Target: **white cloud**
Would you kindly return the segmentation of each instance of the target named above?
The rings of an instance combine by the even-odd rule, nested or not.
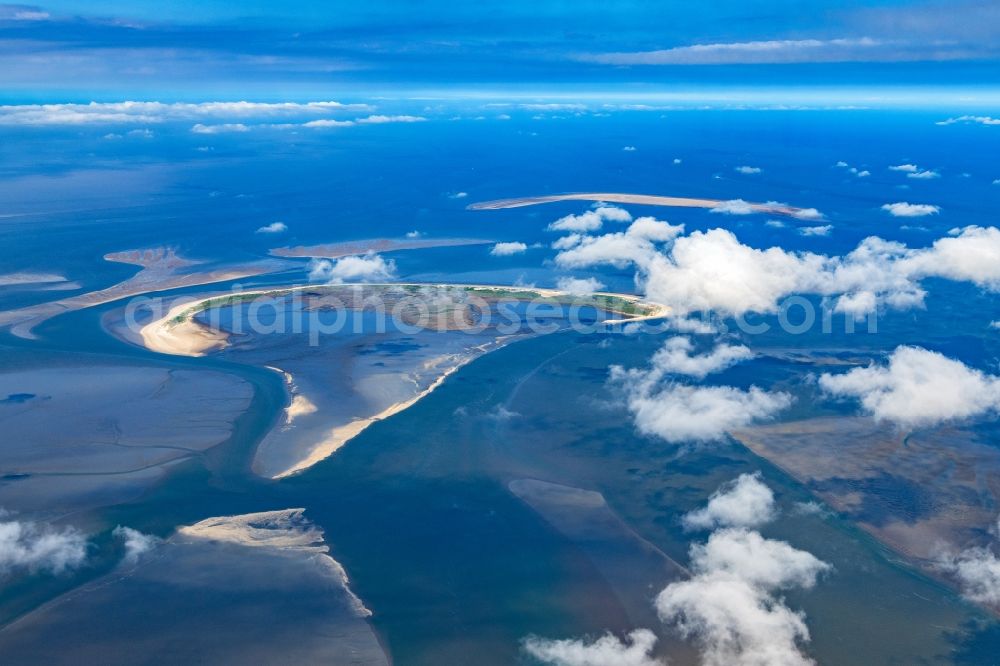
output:
[[[780,220],[770,219],[765,222],[766,226],[774,228],[784,228],[787,226],[786,223]]]
[[[709,213],[715,213],[733,215],[747,215],[757,212],[751,204],[741,199],[735,199],[733,200],[723,201],[710,209]]]
[[[698,573],[729,574],[752,585],[770,589],[779,589],[793,587],[808,589],[814,586],[818,576],[831,568],[808,552],[796,549],[784,542],[763,538],[759,533],[742,528],[725,528],[712,533],[705,545],[695,544],[691,549],[692,564]]]
[[[0,105],[0,125],[72,125],[95,124],[143,124],[209,118],[268,118],[325,115],[335,112],[371,109],[367,104],[343,104],[331,101],[303,103],[284,102],[280,103],[233,102],[173,103],[126,101],[113,103]]]
[[[154,536],[145,534],[137,530],[119,525],[113,530],[112,535],[116,538],[122,541],[125,551],[123,560],[126,564],[133,565],[138,562],[140,557],[160,543],[160,539]]]
[[[821,225],[819,226],[802,227],[797,230],[800,235],[807,236],[828,236],[831,232],[834,226],[830,225]]]
[[[207,125],[201,123],[197,123],[191,127],[191,132],[198,134],[240,133],[247,132],[250,130],[248,125],[241,123],[230,123]]]
[[[321,119],[316,119],[318,120],[309,121],[302,124],[303,127],[310,128],[326,128],[352,126],[356,123],[351,120]]]
[[[925,216],[939,213],[940,209],[938,206],[927,204],[913,204],[906,202],[895,202],[897,203],[885,204],[881,208],[896,217],[914,217]]]
[[[781,541],[767,539],[743,527],[727,527],[713,532],[705,544],[693,544],[690,550],[692,578],[669,584],[657,597],[655,603],[661,620],[675,627],[682,637],[695,640],[701,651],[701,663],[705,666],[804,666],[815,663],[800,649],[810,638],[804,615],[787,607],[777,593],[790,588],[812,589],[820,576],[832,568],[811,554]],[[734,483],[720,488],[712,497],[707,507],[690,515],[706,515],[703,525],[709,527],[729,521],[761,524],[773,517],[773,493],[754,475],[743,475]],[[745,510],[737,504],[742,496],[755,506],[755,510]]]
[[[744,346],[720,344],[704,354],[692,354],[695,346],[687,336],[675,336],[667,340],[651,359],[651,368],[641,371],[646,378],[658,380],[668,375],[683,375],[701,379],[710,374],[716,373],[740,362],[752,358],[755,354],[748,348]]]
[[[820,211],[815,208],[805,208],[803,209],[794,209],[790,214],[793,218],[804,220],[819,220],[825,217]],[[784,206],[785,204],[778,202],[768,202],[768,205]]]
[[[856,368],[839,375],[823,374],[819,380],[820,387],[833,396],[859,399],[863,410],[879,420],[885,420],[907,428],[931,426],[951,420],[964,419],[1000,411],[1000,377],[989,375],[936,352],[917,347],[899,346],[891,355],[887,366],[872,365],[864,368]]]
[[[371,252],[363,256],[350,256],[341,258],[334,261],[323,259],[311,261],[309,265],[309,281],[339,284],[348,281],[363,281],[386,280],[393,278],[396,272],[395,262],[391,260],[387,261],[379,255]]]
[[[759,250],[741,244],[731,232],[720,228],[704,232],[697,231],[675,240],[669,254],[659,255],[645,266],[645,291],[651,299],[683,311],[714,310],[730,313],[773,311],[778,298],[794,292],[811,283],[824,267],[825,259],[817,255],[788,253],[778,248]]]
[[[652,261],[658,254],[655,243],[670,240],[683,232],[684,225],[672,225],[646,216],[636,220],[626,231],[594,236],[588,236],[578,233],[571,234],[559,239],[553,243],[553,248],[561,251],[556,258],[556,263],[563,268],[585,267],[600,264],[609,264],[622,268],[637,260],[641,263]]]
[[[991,321],[989,325],[990,327],[996,329],[1000,329],[1000,320],[994,320],[996,321]]]
[[[576,215],[567,215],[550,224],[547,229],[554,231],[587,232],[599,230],[605,221],[628,222],[633,219],[627,210],[612,206],[598,206],[592,210]]]
[[[595,278],[587,278],[583,279],[568,277],[562,277],[557,280],[557,288],[561,291],[574,295],[580,296],[584,296],[592,294],[605,288],[605,285]]]
[[[964,596],[974,602],[1000,607],[1000,558],[988,548],[981,547],[967,549],[956,555],[943,556],[937,565],[958,579]]]
[[[522,242],[501,242],[495,244],[489,253],[494,256],[510,256],[523,253],[527,250],[527,245]]]
[[[850,165],[846,162],[841,160],[837,162],[834,166],[837,167],[842,168],[846,168]]]
[[[898,49],[886,54],[887,44],[865,37],[857,38],[782,40],[699,44],[652,51],[582,54],[577,58],[584,61],[612,65],[687,65],[710,64],[748,64],[830,62],[866,60],[881,52],[886,57],[899,58]]]
[[[288,228],[286,224],[280,221],[276,221],[258,228],[255,233],[272,234],[285,232]]]
[[[924,180],[929,179],[935,179],[940,177],[940,174],[938,172],[931,170],[924,170],[911,173],[907,173],[907,178],[916,179],[920,179]]]
[[[0,524],[0,575],[5,575],[18,570],[25,570],[33,573],[41,571],[59,574],[82,565],[86,559],[88,543],[82,533],[71,527],[57,528],[47,524],[27,521],[3,520]]]
[[[640,238],[653,242],[665,242],[673,239],[683,231],[683,225],[671,225],[664,221],[657,220],[653,217],[645,216],[636,219],[627,229],[626,234],[631,237]]]
[[[705,544],[694,544],[690,550],[692,578],[666,585],[654,601],[659,618],[686,639],[693,639],[700,649],[702,666],[808,666],[815,663],[801,651],[810,637],[804,615],[787,607],[778,593],[791,588],[812,589],[820,576],[831,571],[833,567],[808,553],[781,541],[766,539],[756,532],[741,528],[726,528],[714,532]],[[625,642],[610,633],[594,641],[527,638],[522,645],[529,654],[545,663],[561,666],[666,666],[652,657],[656,639],[652,631],[640,629],[631,633]],[[754,485],[755,501],[763,499],[761,515],[771,516],[771,491],[752,475],[743,475],[736,484]],[[732,484],[714,493],[713,500],[733,490]]]
[[[673,160],[673,164],[678,165],[682,163],[682,162],[681,158],[674,158]]]
[[[422,122],[428,120],[424,117],[411,115],[371,115],[355,120],[359,124],[376,124],[399,123],[409,123]]]
[[[666,666],[665,662],[653,657],[652,652],[657,639],[653,632],[647,629],[638,629],[630,633],[625,641],[611,634],[607,634],[591,642],[575,639],[553,640],[531,637],[524,640],[523,645],[526,652],[539,661],[556,666]]]
[[[936,125],[949,125],[959,123],[976,123],[984,125],[1000,125],[1000,118],[995,118],[988,116],[982,116],[964,115],[962,116],[949,118],[943,121],[938,121]]]
[[[762,171],[759,167],[755,167],[743,165],[735,167],[735,171],[742,174],[749,175],[758,174]]]
[[[0,5],[0,21],[46,21],[51,19],[51,15],[47,12],[34,7],[19,5]]]
[[[559,267],[576,269],[608,264],[620,269],[635,265],[637,287],[650,300],[670,306],[679,317],[695,311],[713,311],[724,314],[777,311],[780,299],[793,294],[815,294],[843,299],[838,306],[843,312],[849,303],[872,299],[875,304],[900,309],[922,306],[924,295],[920,280],[932,277],[971,282],[992,291],[1000,291],[1000,231],[996,228],[968,227],[955,230],[955,237],[937,239],[930,248],[911,249],[902,244],[871,236],[846,256],[828,256],[805,252],[789,252],[777,246],[762,250],[742,244],[730,230],[717,229],[680,236],[661,250],[645,239],[625,233],[592,236],[576,234],[560,239],[552,246],[562,251],[554,259]]]
[[[658,371],[626,371],[613,365],[611,379],[623,388],[628,408],[633,416],[637,429],[644,434],[657,436],[669,442],[705,442],[721,439],[728,430],[748,425],[753,422],[771,418],[791,404],[792,397],[785,393],[764,391],[755,386],[746,391],[727,386],[697,387],[668,382],[661,385]]]
[[[905,163],[900,165],[889,166],[888,169],[892,171],[907,172],[912,173],[918,171],[918,167],[915,164]]]
[[[459,191],[453,194],[449,195],[449,198],[454,199],[460,199],[468,197],[468,193]]]
[[[721,487],[711,497],[706,507],[686,514],[683,519],[684,528],[713,530],[722,527],[756,527],[770,522],[777,513],[771,489],[762,482],[759,472],[752,474],[743,474],[733,481]]]
[[[405,233],[405,237],[408,239],[416,239],[421,238],[424,234],[417,230],[413,230]]]
[[[624,146],[622,150],[626,152],[633,152],[637,150],[636,146],[628,145]]]

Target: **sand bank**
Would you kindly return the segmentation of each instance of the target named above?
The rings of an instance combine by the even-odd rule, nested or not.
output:
[[[675,207],[700,208],[713,209],[727,202],[722,200],[623,193],[571,193],[565,194],[503,199],[470,204],[467,208],[471,210],[486,210],[515,208],[561,201],[585,201]],[[754,211],[762,213],[795,216],[802,213],[804,209],[773,203],[747,203]]]
[[[331,429],[326,437],[318,442],[300,459],[286,468],[269,475],[272,479],[280,479],[293,475],[306,469],[329,457],[373,424],[399,413],[411,407],[442,385],[447,378],[462,367],[483,354],[503,346],[508,340],[502,340],[492,345],[484,345],[465,356],[450,358],[441,374],[426,388],[407,399],[393,404],[376,414],[368,417],[358,418],[344,425]],[[254,464],[254,471],[260,473],[261,469],[256,458]]]
[[[383,252],[444,247],[493,244],[495,240],[464,238],[416,238],[412,239],[372,239],[305,246],[284,247],[272,249],[269,254],[279,257],[337,258],[374,252]]]
[[[104,260],[141,266],[141,270],[129,279],[106,288],[58,300],[0,313],[0,327],[8,327],[15,336],[34,340],[33,328],[54,316],[152,292],[229,281],[287,270],[296,267],[294,263],[270,259],[212,267],[198,268],[204,263],[183,258],[168,248],[142,249],[106,254]]]
[[[164,317],[144,325],[140,331],[143,346],[152,351],[161,353],[185,356],[204,356],[206,352],[222,349],[228,344],[228,334],[200,323],[193,316],[186,316],[187,311],[204,301],[188,300],[172,307]]]

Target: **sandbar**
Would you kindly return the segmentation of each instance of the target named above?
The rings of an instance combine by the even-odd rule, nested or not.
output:
[[[723,200],[624,193],[570,193],[564,194],[514,198],[487,201],[470,204],[466,209],[473,210],[488,210],[514,208],[563,201],[586,201],[673,207],[702,208],[713,209],[727,202]],[[802,213],[805,209],[774,203],[748,203],[747,205],[756,212],[772,214],[795,216]]]

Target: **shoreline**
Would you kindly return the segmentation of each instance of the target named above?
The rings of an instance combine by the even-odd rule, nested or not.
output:
[[[316,443],[309,451],[307,455],[284,469],[272,475],[262,474],[257,463],[258,448],[251,468],[257,474],[277,481],[299,473],[330,457],[372,425],[408,409],[433,392],[443,384],[447,378],[466,365],[486,354],[501,348],[515,340],[506,338],[498,341],[494,344],[480,346],[447,367],[426,388],[407,399],[394,403],[372,416],[356,418],[349,423],[332,428],[324,439]]]
[[[307,446],[293,462],[268,460],[262,453],[266,437],[256,445],[250,469],[258,476],[278,480],[297,474],[330,457],[376,422],[386,419],[408,409],[441,386],[450,376],[472,361],[526,336],[522,335],[507,335],[472,348],[463,353],[442,357],[441,371],[426,388],[369,416],[357,417],[328,429],[318,439]],[[229,345],[229,334],[198,322],[195,316],[210,306],[231,303],[233,298],[241,299],[263,295],[285,295],[306,289],[317,289],[316,285],[302,286],[231,293],[187,300],[172,305],[165,315],[144,325],[140,331],[139,340],[132,340],[153,352],[194,357],[200,357]],[[587,305],[621,316],[601,322],[610,325],[662,318],[670,314],[669,307],[644,301],[640,296],[630,294],[600,293],[579,297],[556,289],[511,287],[490,285],[399,283],[361,284],[355,286],[381,288],[423,288],[464,289],[473,294],[477,292],[500,296],[520,293],[524,298],[565,299],[569,301],[591,298]],[[290,425],[296,417],[315,412],[317,408],[306,396],[294,390],[294,376],[281,368],[265,366],[283,376],[287,401],[283,409],[285,425]],[[642,314],[629,314],[627,306],[646,309]],[[601,302],[602,298],[619,300],[619,312],[613,311],[614,301]]]
[[[151,351],[174,355],[198,357],[223,348],[228,344],[228,334],[203,325],[194,320],[194,315],[203,310],[207,303],[237,297],[243,298],[269,294],[282,295],[328,285],[305,285],[298,286],[225,293],[187,301],[171,307],[165,315],[144,325],[140,331],[142,346]],[[638,295],[607,292],[598,292],[585,296],[576,296],[557,289],[498,285],[443,283],[356,283],[336,286],[349,287],[463,289],[473,293],[485,291],[518,293],[553,299],[574,299],[599,298],[618,299],[630,304],[650,308],[646,314],[629,315],[595,303],[588,304],[621,317],[605,320],[601,323],[613,325],[658,319],[669,315],[670,307],[646,301]]]

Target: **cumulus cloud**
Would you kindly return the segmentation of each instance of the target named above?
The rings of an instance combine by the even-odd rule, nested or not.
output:
[[[873,365],[863,368],[856,368],[842,374],[823,374],[819,380],[820,387],[832,396],[858,399],[864,411],[879,420],[885,420],[906,428],[932,426],[946,421],[969,418],[1000,411],[1000,377],[989,375],[939,353],[917,347],[899,346],[890,356],[887,365]]]
[[[907,178],[924,180],[929,179],[935,179],[940,177],[939,173],[933,170],[922,170],[907,174]]]
[[[664,369],[654,365],[648,369],[625,370],[619,366],[612,366],[610,380],[624,391],[627,407],[632,414],[637,429],[644,434],[657,436],[671,443],[690,442],[707,442],[722,438],[728,430],[748,425],[753,422],[771,418],[791,404],[792,396],[781,392],[767,392],[753,385],[748,391],[726,386],[703,387],[680,384],[672,380],[663,381],[670,363],[664,363]],[[702,372],[714,361],[691,360],[677,364],[677,369]],[[669,351],[665,359],[678,360]]]
[[[918,167],[914,164],[908,163],[890,166],[887,168],[892,171],[907,172],[912,173],[918,171]]]
[[[741,528],[725,528],[712,533],[706,544],[696,544],[690,549],[693,568],[700,573],[729,574],[752,585],[770,589],[797,587],[808,589],[814,586],[818,576],[831,568],[808,552],[796,549],[784,542],[764,538],[757,532]]]
[[[422,122],[428,120],[424,117],[411,115],[371,115],[355,120],[359,124],[376,124],[399,123],[409,123]]]
[[[96,124],[143,124],[206,118],[267,118],[324,115],[334,112],[371,109],[367,104],[343,104],[333,101],[321,101],[305,103],[286,102],[268,103],[240,101],[235,102],[171,103],[126,101],[113,103],[0,105],[0,125],[73,125]]]
[[[489,253],[494,256],[510,256],[523,253],[527,250],[527,245],[522,242],[501,242],[495,244]]]
[[[720,344],[704,354],[694,354],[694,345],[690,338],[683,336],[675,336],[667,340],[651,359],[651,368],[641,371],[643,378],[658,380],[668,375],[683,375],[701,379],[708,375],[725,369],[735,364],[753,357],[752,351],[744,346]]]
[[[735,167],[735,171],[739,173],[747,175],[751,175],[758,174],[762,172],[761,168],[743,165]]]
[[[599,230],[605,221],[628,222],[632,220],[631,216],[626,210],[612,206],[598,206],[592,210],[576,215],[567,215],[549,225],[548,229],[553,231],[576,232],[587,232]]]
[[[637,150],[636,146],[628,145],[624,146],[622,150],[626,152],[633,152]]]
[[[523,648],[528,654],[542,662],[556,666],[665,666],[665,662],[653,657],[652,652],[657,639],[653,632],[647,629],[639,629],[631,632],[624,641],[609,633],[593,641],[575,639],[553,640],[531,637],[523,640]]]
[[[769,487],[761,481],[760,472],[752,474],[743,474],[733,481],[721,487],[711,496],[707,506],[685,515],[682,521],[685,528],[713,530],[722,527],[756,527],[770,522],[776,516],[776,510],[773,493]]]
[[[801,227],[797,230],[799,234],[805,236],[828,236],[831,232],[834,226],[830,225],[820,225],[818,226]]]
[[[309,281],[339,284],[348,281],[371,281],[392,279],[396,273],[396,266],[394,261],[390,260],[386,261],[381,255],[370,252],[362,256],[349,256],[332,261],[324,259],[311,261],[309,265]]]
[[[258,228],[255,233],[271,234],[280,233],[287,231],[287,226],[284,222],[277,221]]]
[[[1000,558],[988,548],[979,547],[967,549],[955,555],[949,555],[942,557],[938,564],[939,568],[953,575],[960,583],[963,595],[971,601],[1000,608]]]
[[[806,220],[820,220],[825,217],[822,212],[815,208],[805,208],[801,209],[793,209],[790,213],[791,216],[797,219]],[[768,205],[775,206],[785,206],[787,205],[779,202],[768,202]]]
[[[198,134],[242,133],[250,131],[249,126],[243,123],[228,123],[208,125],[200,123],[191,126],[191,132]]]
[[[636,258],[641,256],[643,262],[652,261],[657,254],[656,243],[670,240],[683,232],[684,225],[673,225],[647,217],[638,219],[623,232],[617,232],[594,237],[576,233],[560,238],[552,246],[561,251],[556,258],[556,263],[562,268],[573,268],[604,264],[610,264],[623,269]]]
[[[326,128],[352,126],[356,123],[351,120],[323,119],[316,119],[318,120],[308,121],[302,124],[303,127],[310,128]]]
[[[815,663],[802,652],[802,646],[810,638],[804,615],[789,608],[777,594],[791,588],[812,589],[821,575],[830,571],[831,567],[808,552],[797,549],[785,542],[768,539],[743,527],[726,527],[713,532],[705,544],[693,544],[690,550],[692,578],[668,585],[657,597],[655,603],[660,619],[674,627],[683,637],[695,640],[701,651],[701,663],[707,666],[804,666]],[[725,524],[725,520],[764,522],[774,515],[771,491],[753,475],[744,475],[715,493],[704,511],[707,516],[715,501],[715,514],[723,521],[705,520],[705,525]],[[758,506],[756,512],[743,512],[734,503],[722,510],[722,498],[736,499],[741,493]]]
[[[713,311],[723,314],[739,315],[748,312],[776,312],[780,299],[793,294],[816,294],[835,298],[838,311],[850,311],[860,303],[903,309],[921,306],[925,295],[920,281],[932,277],[971,282],[986,289],[1000,291],[1000,232],[997,228],[969,227],[956,230],[953,237],[937,239],[931,247],[914,249],[876,237],[866,238],[851,252],[843,256],[829,256],[805,252],[790,252],[778,247],[759,249],[742,244],[731,231],[724,229],[697,231],[683,237],[680,226],[673,228],[678,236],[662,249],[640,236],[620,233],[595,236],[576,234],[560,239],[552,246],[560,250],[554,261],[563,268],[585,268],[606,263],[620,269],[635,266],[637,287],[648,299],[671,307],[680,316],[696,311]]]
[[[154,536],[145,534],[137,530],[119,525],[113,530],[112,535],[123,543],[125,551],[123,561],[127,564],[132,565],[138,562],[140,557],[160,543],[160,539]]]
[[[673,239],[683,231],[683,225],[672,225],[664,221],[658,220],[652,217],[645,216],[636,219],[629,227],[626,233],[630,237],[644,239],[653,242],[665,242]]]
[[[709,212],[713,213],[733,215],[747,215],[757,212],[751,204],[741,199],[735,199],[722,202],[711,208]]]
[[[582,278],[562,277],[557,280],[557,288],[561,291],[574,295],[581,296],[586,296],[605,288],[605,285],[595,278]]]
[[[459,199],[466,198],[469,194],[463,191],[460,191],[449,195],[449,198],[454,199]]]
[[[6,575],[18,571],[60,573],[80,567],[86,559],[88,544],[83,534],[73,527],[59,528],[43,523],[14,520],[1,520],[0,525],[0,575]],[[0,517],[7,517],[4,512]]]
[[[970,123],[986,125],[1000,125],[1000,118],[995,118],[988,116],[963,115],[963,116],[949,118],[945,120],[936,122],[937,125],[950,125],[960,123]]]
[[[851,166],[847,163],[842,161],[838,161],[835,166],[840,167],[846,168],[848,172],[860,178],[864,178],[870,176],[870,171],[866,170],[859,169],[856,167]]]
[[[913,204],[906,202],[895,202],[897,203],[885,204],[880,208],[897,217],[914,217],[925,216],[939,213],[940,209],[938,206],[927,204]]]
[[[810,637],[804,614],[790,609],[779,595],[784,589],[812,589],[821,576],[831,571],[832,567],[811,554],[781,541],[768,539],[743,527],[726,527],[711,534],[707,542],[692,545],[690,552],[692,578],[667,585],[654,600],[659,618],[684,638],[694,640],[701,652],[701,663],[705,666],[807,666],[815,663],[801,650]],[[530,655],[546,663],[564,666],[664,666],[652,657],[656,636],[646,628],[632,632],[624,642],[610,633],[596,640],[547,640],[530,637],[522,645]],[[773,495],[756,475],[744,475],[714,493],[709,505],[719,507],[721,498],[741,493],[757,504],[757,519],[763,523],[773,515]],[[734,522],[748,521],[736,506],[718,515],[734,516]]]

